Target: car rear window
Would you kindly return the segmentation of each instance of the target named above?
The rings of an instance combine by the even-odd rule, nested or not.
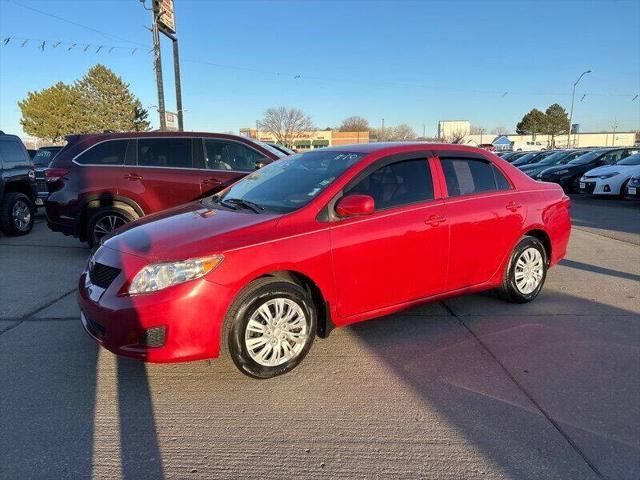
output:
[[[85,165],[123,165],[127,148],[128,140],[109,140],[95,145],[87,150],[75,159],[76,162]]]
[[[142,166],[159,167],[193,168],[192,151],[192,140],[188,138],[158,138],[154,139],[138,139],[138,165]]]
[[[500,171],[496,169],[493,165],[486,161],[475,159],[461,159],[452,158],[448,159],[441,159],[442,168],[444,173],[449,197],[454,197],[499,190],[509,189],[510,185],[508,181]]]
[[[0,158],[3,162],[12,163],[26,163],[27,161],[26,152],[17,141],[10,140],[8,141],[0,141]]]

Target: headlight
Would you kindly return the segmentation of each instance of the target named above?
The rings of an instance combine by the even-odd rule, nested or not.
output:
[[[152,264],[144,267],[136,274],[128,290],[130,294],[137,294],[153,292],[175,285],[199,278],[207,274],[218,266],[223,258],[220,254],[209,257],[173,262]]]
[[[619,172],[613,172],[599,176],[600,179],[606,179],[610,178],[619,174]]]

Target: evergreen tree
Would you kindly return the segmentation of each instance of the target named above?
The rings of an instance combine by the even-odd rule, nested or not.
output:
[[[89,70],[85,76],[70,85],[60,82],[39,92],[29,92],[26,98],[18,103],[22,113],[21,124],[25,132],[36,137],[58,142],[67,135],[108,131],[144,131],[149,129],[148,113],[142,106],[141,102],[129,91],[129,85],[104,65],[96,65]]]

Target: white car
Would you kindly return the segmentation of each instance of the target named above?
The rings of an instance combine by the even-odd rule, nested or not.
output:
[[[640,174],[640,153],[626,157],[615,164],[598,167],[588,171],[580,178],[580,191],[597,195],[624,195],[626,186],[630,178]]]

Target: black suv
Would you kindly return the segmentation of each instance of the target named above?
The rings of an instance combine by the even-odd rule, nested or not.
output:
[[[49,194],[45,176],[45,172],[51,162],[57,154],[64,147],[60,146],[48,146],[46,147],[41,147],[33,157],[32,157],[35,169],[37,191],[36,206],[43,206],[46,199]]]
[[[20,138],[14,135],[7,135],[0,131],[0,228],[5,234],[13,236],[23,235],[29,233],[33,226],[35,210],[34,204],[36,197],[35,173],[32,161],[25,147]]]

